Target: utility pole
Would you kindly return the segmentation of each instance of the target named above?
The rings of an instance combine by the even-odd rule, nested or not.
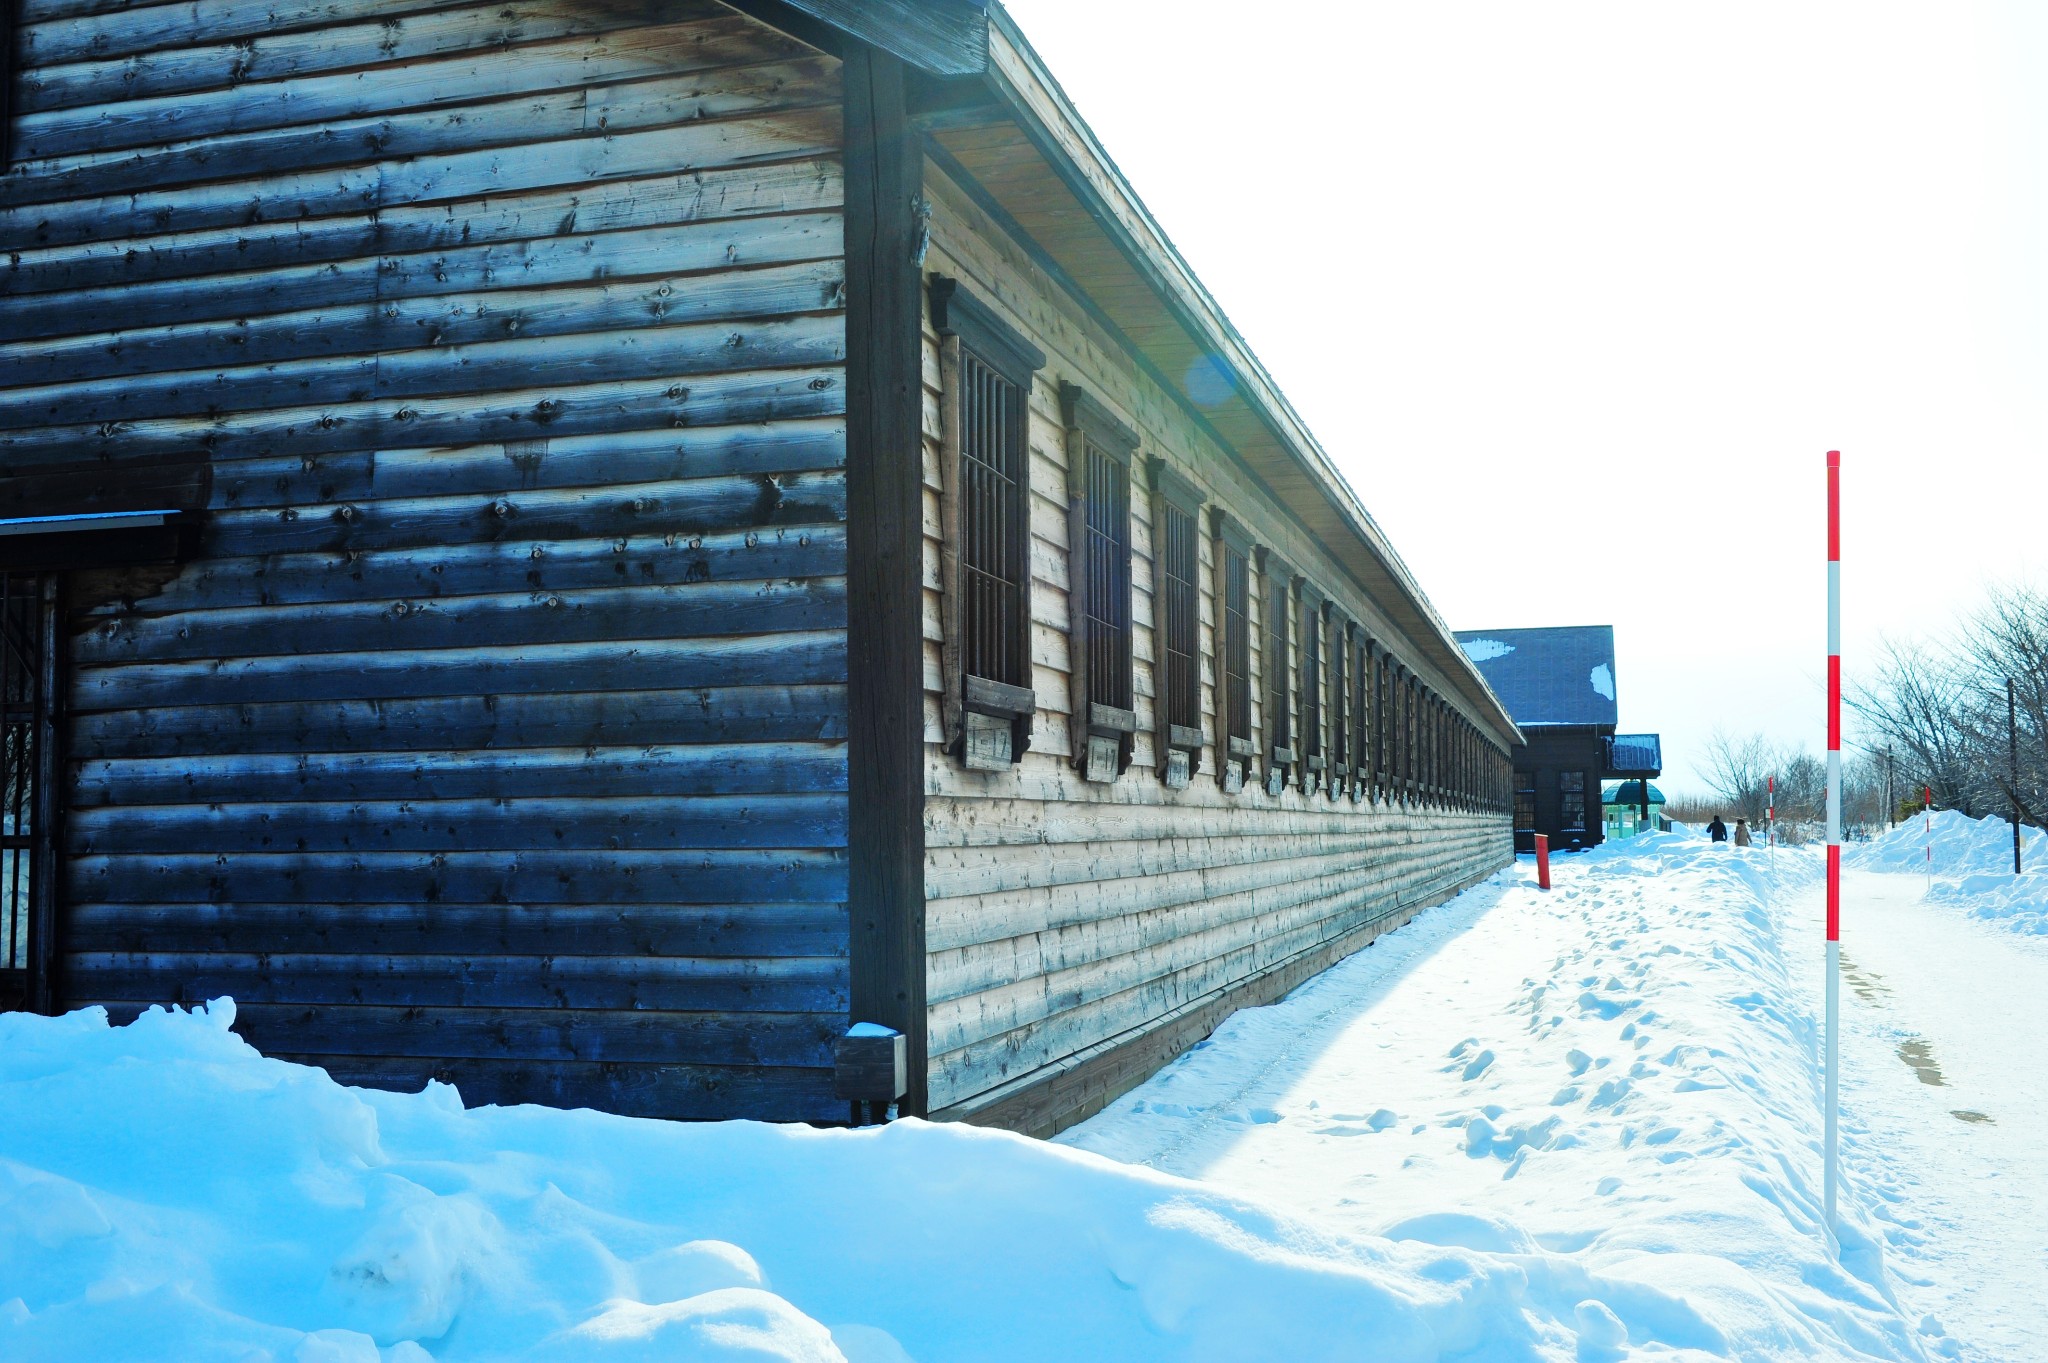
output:
[[[2009,751],[2009,784],[2013,845],[2013,869],[2016,876],[2022,873],[2022,851],[2020,813],[2018,795],[2016,708],[2015,683],[2009,676],[2006,680],[2008,704]]]

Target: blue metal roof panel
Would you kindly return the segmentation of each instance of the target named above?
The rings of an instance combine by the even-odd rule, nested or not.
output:
[[[1610,744],[1610,771],[1619,772],[1661,774],[1661,736],[1656,734],[1614,735]]]
[[[1618,723],[1614,673],[1615,657],[1612,626],[1590,626],[1489,630],[1454,631],[1456,638],[1519,726],[1554,724],[1612,726]]]

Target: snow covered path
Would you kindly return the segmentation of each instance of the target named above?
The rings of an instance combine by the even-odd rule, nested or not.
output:
[[[1948,904],[1927,904],[1922,876],[1851,871],[1844,884],[1844,1103],[1862,1130],[1853,1133],[1848,1175],[1854,1195],[1893,1199],[1890,1260],[1914,1313],[1934,1312],[1962,1344],[1964,1358],[2026,1362],[2048,1358],[2048,1173],[2042,1134],[2048,1127],[2048,1069],[2038,1049],[2048,1030],[2048,939],[2013,933]],[[1807,890],[1792,907],[1816,938],[1822,910],[1817,891]]]
[[[1763,855],[1662,836],[1561,861],[1553,894],[1535,891],[1524,865],[1389,936],[1273,1007],[1237,1014],[1212,1040],[1062,1140],[1113,1157],[1216,1183],[1342,1231],[1521,1255],[1539,1299],[1547,1282],[1563,1295],[1550,1306],[1570,1320],[1575,1290],[1592,1301],[1577,1312],[1581,1358],[1603,1334],[1618,1348],[1731,1358],[1915,1358],[1955,1352],[1939,1321],[1901,1307],[1885,1253],[1911,1230],[1850,1205],[1840,1260],[1822,1249],[1818,1217],[1817,950],[1806,952],[1805,902],[1817,878],[1817,856],[1783,853],[1776,881]]]

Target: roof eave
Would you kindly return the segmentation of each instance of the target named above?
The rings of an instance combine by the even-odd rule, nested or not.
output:
[[[1096,222],[1140,271],[1185,327],[1230,369],[1239,394],[1272,433],[1312,473],[1317,484],[1385,574],[1401,592],[1426,637],[1418,640],[1446,673],[1461,680],[1468,699],[1481,711],[1491,711],[1494,722],[1509,743],[1522,741],[1509,712],[1465,654],[1397,551],[1283,393],[1154,219],[1020,30],[999,4],[991,3],[988,84],[1045,156],[1062,161],[1070,186],[1089,208]]]

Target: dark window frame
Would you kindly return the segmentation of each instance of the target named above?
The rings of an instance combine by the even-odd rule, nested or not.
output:
[[[1241,525],[1219,507],[1212,510],[1216,578],[1215,589],[1217,630],[1216,699],[1219,756],[1217,777],[1230,794],[1240,790],[1255,752],[1252,730],[1252,670],[1251,637],[1256,620],[1250,586],[1255,547]]]
[[[1357,803],[1370,799],[1374,779],[1371,718],[1372,695],[1372,641],[1362,627],[1354,625],[1352,651],[1353,665],[1352,740],[1353,762],[1352,797]]]
[[[1268,791],[1274,793],[1284,786],[1297,757],[1293,742],[1290,651],[1295,575],[1285,560],[1268,548],[1261,551],[1260,577],[1263,630],[1261,681],[1264,696],[1264,743],[1266,754]]]
[[[1044,354],[953,279],[934,275],[928,289],[931,319],[941,341],[942,545],[942,662],[946,748],[974,764],[966,748],[970,714],[1009,723],[1010,764],[1020,763],[1028,747],[1036,708],[1031,655],[1030,475],[1029,410],[1035,372],[1045,364]],[[971,443],[998,439],[1012,490],[1010,501],[995,517],[984,517],[965,488]],[[969,557],[1000,557],[1008,578],[995,574],[1007,599],[1009,620],[990,623],[968,602]],[[977,393],[1002,391],[993,385],[968,385],[979,369],[1015,394],[994,415],[976,405]],[[1004,650],[1007,666],[988,668],[987,650]]]
[[[1301,640],[1297,653],[1299,712],[1300,789],[1305,792],[1314,791],[1325,776],[1328,762],[1324,737],[1326,669],[1325,665],[1327,598],[1313,582],[1304,577],[1299,579],[1299,605]]]
[[[1535,770],[1510,769],[1510,812],[1513,831],[1517,833],[1534,833],[1537,819],[1537,774]],[[1526,802],[1527,822],[1523,821],[1522,814]]]
[[[1153,460],[1154,679],[1159,771],[1172,784],[1170,754],[1186,753],[1188,777],[1200,771],[1204,737],[1201,698],[1201,521],[1204,498],[1199,488],[1159,459]]]
[[[1384,645],[1375,641],[1370,645],[1372,678],[1372,793],[1374,800],[1385,801],[1391,797],[1391,766],[1389,709],[1391,705],[1390,671],[1392,660]]]
[[[1333,603],[1329,614],[1328,683],[1329,703],[1330,765],[1326,791],[1333,801],[1346,796],[1351,785],[1350,696],[1350,639],[1352,626],[1348,618],[1341,616]]]
[[[1557,774],[1559,829],[1561,833],[1588,832],[1586,796],[1586,769],[1560,769]],[[1578,821],[1573,823],[1568,814],[1568,801],[1576,800],[1578,807]],[[1577,778],[1576,790],[1567,786],[1567,777]]]
[[[0,567],[0,1010],[53,1011],[57,880],[60,874],[58,830],[62,769],[58,715],[62,702],[59,594],[62,580],[56,571]]]
[[[1064,381],[1059,388],[1067,456],[1070,727],[1073,764],[1088,780],[1112,781],[1130,768],[1137,725],[1135,701],[1132,464],[1140,438],[1081,386]],[[1090,757],[1113,750],[1113,761]]]

